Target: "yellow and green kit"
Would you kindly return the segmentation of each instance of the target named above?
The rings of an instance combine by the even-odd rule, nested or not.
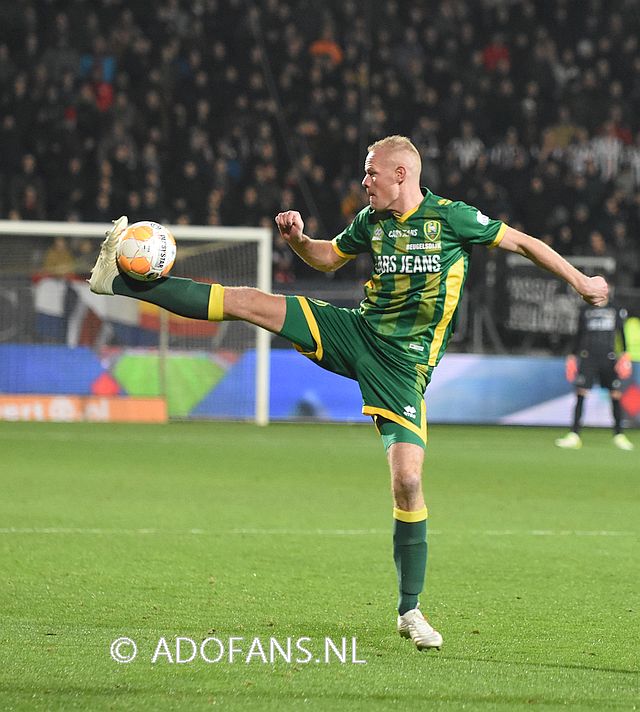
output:
[[[468,271],[472,244],[495,246],[500,242],[507,225],[489,218],[479,210],[462,202],[440,197],[425,189],[424,199],[416,208],[402,215],[365,208],[355,218],[351,224],[331,242],[340,256],[350,259],[367,252],[372,258],[372,277],[364,286],[365,296],[357,309],[346,309],[303,297],[287,297],[287,316],[281,334],[294,343],[300,351],[326,369],[358,381],[363,399],[363,413],[373,416],[387,446],[396,441],[426,444],[426,421],[424,393],[433,369],[441,359],[457,321],[457,310]]]

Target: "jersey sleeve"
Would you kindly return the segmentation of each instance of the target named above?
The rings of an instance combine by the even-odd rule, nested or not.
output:
[[[481,244],[495,246],[501,241],[507,226],[502,221],[490,219],[479,210],[461,201],[457,201],[448,205],[448,221],[451,228],[462,243]]]
[[[369,233],[367,229],[368,217],[368,208],[359,213],[350,224],[339,234],[333,238],[332,243],[334,250],[342,257],[350,259],[355,258],[357,254],[369,252],[371,243]]]

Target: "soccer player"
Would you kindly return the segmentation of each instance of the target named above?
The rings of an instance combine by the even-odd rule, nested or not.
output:
[[[442,647],[442,637],[428,622],[417,605],[423,588],[427,561],[427,513],[422,486],[422,470],[427,436],[424,391],[453,331],[473,244],[496,246],[523,255],[568,282],[590,305],[606,304],[608,287],[603,277],[586,277],[544,243],[488,217],[472,206],[437,196],[420,185],[421,157],[408,137],[389,136],[369,145],[362,183],[369,201],[348,227],[331,241],[307,237],[300,213],[289,209],[274,218],[283,240],[308,264],[321,271],[335,271],[363,252],[372,258],[372,277],[364,286],[365,296],[358,309],[339,308],[310,298],[267,294],[252,288],[232,288],[169,277],[144,284],[118,272],[114,254],[119,236],[128,224],[123,215],[108,233],[89,283],[95,293],[123,295],[148,301],[187,317],[215,320],[242,319],[282,336],[321,367],[356,380],[361,388],[363,413],[371,416],[384,444],[390,470],[393,501],[393,548],[399,588],[397,629],[401,636],[411,639],[419,650]]]
[[[635,447],[622,431],[621,394],[621,381],[631,376],[632,370],[631,360],[626,352],[624,325],[627,315],[626,310],[609,303],[606,307],[596,308],[584,305],[580,312],[577,329],[571,354],[567,357],[566,364],[567,380],[576,384],[576,399],[572,429],[567,435],[555,441],[556,446],[567,449],[578,449],[582,447],[580,435],[584,399],[593,385],[596,378],[601,386],[609,390],[611,399],[614,424],[613,444],[621,450],[630,451]],[[616,358],[616,337],[620,338],[622,353]]]

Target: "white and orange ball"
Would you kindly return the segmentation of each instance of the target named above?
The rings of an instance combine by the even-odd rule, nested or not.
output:
[[[120,238],[116,251],[116,257],[119,267],[129,276],[142,281],[148,281],[167,276],[173,266],[176,255],[176,242],[171,232],[161,224],[151,221],[141,221],[129,225]]]

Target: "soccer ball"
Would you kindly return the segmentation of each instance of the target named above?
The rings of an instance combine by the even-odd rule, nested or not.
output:
[[[176,255],[176,243],[174,237],[168,229],[159,223],[151,221],[141,221],[129,225],[120,238],[116,251],[116,257],[119,267],[129,276],[142,281],[151,281],[167,275],[173,266]]]

